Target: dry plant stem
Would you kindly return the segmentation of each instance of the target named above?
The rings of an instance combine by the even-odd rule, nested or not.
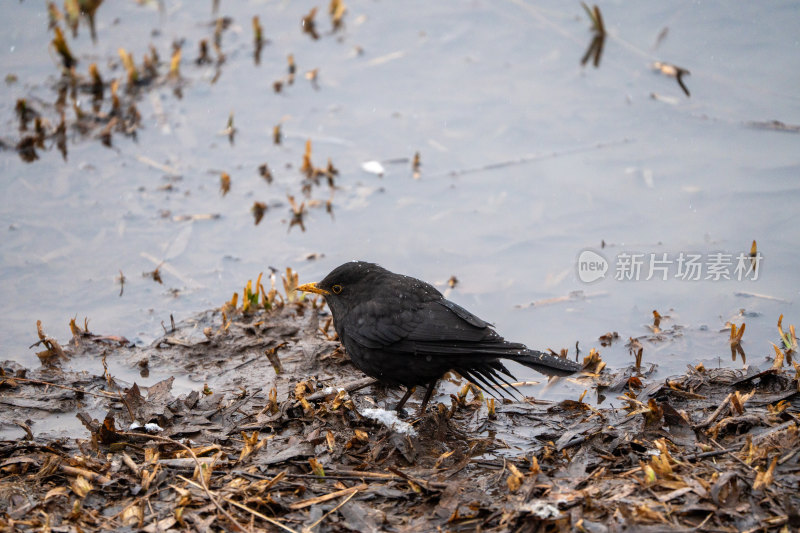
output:
[[[791,420],[779,425],[780,426],[775,426],[764,432],[758,435],[753,438],[753,444],[756,445],[761,443],[767,438],[775,434],[788,429],[796,424],[795,420]]]
[[[122,395],[121,391],[117,391],[120,399],[125,406],[129,414],[131,421],[135,421],[136,419],[132,410],[128,402],[124,396]]]
[[[120,432],[122,435],[141,438],[147,438],[177,445],[189,453],[196,465],[199,473],[203,473],[203,467],[191,448],[182,443],[170,438],[161,436],[138,433],[126,432]],[[224,516],[241,531],[247,531],[247,529],[243,526],[226,510],[225,510],[213,495],[206,485],[204,477],[200,474],[199,478],[201,482],[200,486],[210,500]]]
[[[336,506],[323,515],[323,516],[306,528],[304,528],[304,532],[309,532],[331,514],[339,509],[357,494],[358,490],[354,490],[351,494]]]
[[[62,464],[58,467],[66,474],[76,476],[82,476],[88,479],[90,479],[98,483],[103,484],[109,483],[112,481],[107,477],[85,469]]]
[[[123,463],[132,471],[134,475],[139,476],[140,472],[138,467],[133,460],[127,453],[123,451],[122,454]]]
[[[429,481],[415,477],[410,476],[407,474],[394,467],[389,467],[388,469],[399,477],[420,486],[426,490],[429,491],[437,489],[443,490],[449,486],[449,484],[445,483]],[[501,474],[506,470],[504,469]]]
[[[736,456],[734,452],[729,452],[727,455],[738,462],[747,469],[751,471],[755,471],[755,468],[745,462],[740,458]],[[710,437],[709,441],[722,451],[726,449],[721,445],[721,444],[714,439]],[[743,480],[750,485],[752,485],[748,480]]]
[[[42,385],[51,386],[57,388],[69,390],[88,395],[97,397],[117,399],[117,395],[108,392],[96,393],[91,392],[81,389],[64,385],[61,385],[45,381],[25,378],[13,377],[9,377],[10,380]]]
[[[370,480],[405,481],[410,480],[420,485],[427,484],[426,488],[442,490],[446,489],[449,485],[447,483],[430,481],[415,478],[411,478],[406,475],[399,475],[392,473],[386,473],[352,470],[343,469],[345,470],[327,470],[323,479],[314,474],[285,474],[285,477],[293,479],[314,479],[319,481],[324,480],[328,481],[343,480],[365,481]],[[257,479],[272,479],[266,476],[257,475],[239,471],[233,473]]]
[[[724,399],[713,413],[703,422],[696,427],[700,428],[704,428],[709,426],[720,416],[722,412],[728,405],[732,396],[732,392]]]
[[[387,474],[383,473],[353,470],[342,469],[338,469],[334,471],[327,471],[326,477],[331,474],[337,475],[350,476],[356,476],[366,478],[385,479],[389,480],[396,479],[400,478],[394,474]]]
[[[696,531],[700,531],[703,527],[709,520],[714,514],[715,513],[709,513],[705,519],[698,525],[694,528]]]
[[[367,387],[378,383],[378,381],[372,378],[363,378],[358,380],[347,383],[342,387],[338,387],[343,389],[349,393],[354,392]],[[333,393],[326,393],[322,391],[319,391],[305,397],[306,400],[311,401],[315,401],[323,398]]]
[[[278,521],[250,508],[245,505],[228,498],[223,497],[224,501],[241,509],[252,514],[252,515],[260,518],[291,533],[297,533],[297,531],[292,529]],[[203,489],[205,488],[197,483],[184,477],[179,475],[177,477],[196,487]],[[206,489],[207,493],[211,492]]]
[[[360,484],[360,485],[332,492],[325,495],[304,500],[288,505],[289,509],[296,510],[302,509],[318,503],[322,503],[329,500],[337,498],[346,494],[354,493],[368,488],[367,484]]]

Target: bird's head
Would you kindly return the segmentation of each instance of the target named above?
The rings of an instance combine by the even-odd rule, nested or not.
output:
[[[297,287],[296,290],[323,295],[334,316],[341,313],[345,313],[356,303],[362,300],[365,295],[370,295],[375,289],[378,279],[390,272],[376,264],[360,261],[353,261],[343,264],[331,271],[322,281],[314,283],[308,283]]]

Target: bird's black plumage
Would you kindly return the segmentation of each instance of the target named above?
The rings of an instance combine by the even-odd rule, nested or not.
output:
[[[431,285],[415,278],[393,273],[373,263],[354,261],[338,266],[320,282],[303,285],[297,289],[323,294],[331,311],[335,328],[351,360],[363,372],[388,385],[404,385],[408,391],[396,408],[401,409],[414,386],[424,385],[428,387],[421,411],[425,408],[436,383],[446,372],[453,370],[493,395],[496,386],[509,383],[507,378],[517,381],[500,359],[512,360],[548,375],[562,376],[572,374],[581,368],[577,363],[545,353],[528,349],[524,344],[505,341],[488,323],[447,299]]]

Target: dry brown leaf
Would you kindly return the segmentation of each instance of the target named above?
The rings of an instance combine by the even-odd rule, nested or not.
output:
[[[241,434],[244,444],[238,460],[238,462],[242,462],[246,457],[263,447],[266,443],[266,439],[258,440],[259,435],[259,431],[253,431],[249,437],[243,430]]]
[[[320,477],[325,477],[325,472],[322,464],[314,457],[309,458],[309,463],[312,469],[313,474]]]
[[[138,528],[142,526],[144,517],[143,507],[141,505],[133,504],[124,509],[120,517],[124,526]]]
[[[660,513],[652,509],[645,504],[641,504],[635,508],[634,513],[637,516],[638,520],[652,522],[661,522],[666,523],[667,519]]]
[[[507,485],[510,492],[516,492],[521,486],[524,480],[524,476],[518,469],[515,465],[509,463],[508,468],[510,473],[506,480]]]
[[[69,493],[68,487],[60,486],[52,489],[47,492],[44,498],[44,501],[47,501],[53,498],[60,497],[68,497]]]
[[[230,191],[231,181],[230,175],[226,172],[222,172],[220,176],[220,190],[223,196],[224,196]]]
[[[783,367],[785,357],[783,352],[778,346],[773,343],[773,347],[776,355],[773,363],[772,368],[779,369]]]
[[[755,480],[753,484],[753,491],[769,487],[769,485],[774,481],[774,473],[779,457],[775,456],[772,460],[769,467],[764,471],[758,469]]]
[[[529,468],[530,473],[534,475],[537,475],[541,471],[537,457],[535,455],[531,457],[531,465]]]
[[[84,477],[79,475],[73,481],[70,486],[72,490],[79,498],[83,499],[93,488],[90,482]]]

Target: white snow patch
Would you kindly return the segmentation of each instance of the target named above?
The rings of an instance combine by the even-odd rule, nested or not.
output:
[[[408,423],[399,419],[395,411],[389,411],[379,408],[369,408],[360,411],[360,414],[366,417],[377,421],[396,432],[413,436],[417,435],[416,430]]]
[[[384,174],[385,170],[383,166],[380,162],[376,161],[369,161],[362,163],[362,169],[367,172],[381,176]]]
[[[556,518],[562,515],[561,514],[557,507],[543,500],[537,500],[525,503],[522,507],[522,509],[527,511],[539,518],[543,520]]]
[[[164,430],[158,424],[154,423],[148,423],[143,426],[137,421],[134,421],[129,427],[129,431],[137,431],[143,429],[148,433],[156,433]]]

